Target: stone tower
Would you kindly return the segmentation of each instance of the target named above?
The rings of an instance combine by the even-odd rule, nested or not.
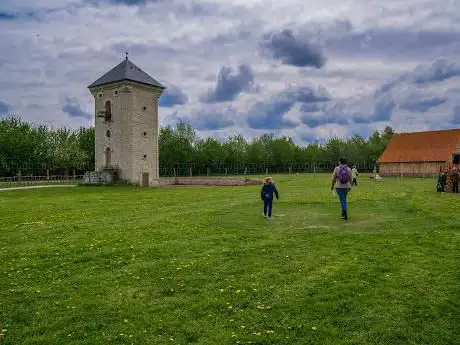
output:
[[[159,130],[158,111],[158,101],[165,87],[131,62],[126,53],[126,59],[87,87],[95,99],[95,167],[97,172],[106,169],[118,169],[122,179],[135,184],[150,185],[159,177],[159,160],[158,137]]]

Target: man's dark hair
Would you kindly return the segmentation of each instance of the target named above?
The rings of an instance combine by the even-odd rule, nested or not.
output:
[[[343,157],[342,157],[340,158],[339,159],[339,163],[342,164],[347,164],[347,159]]]

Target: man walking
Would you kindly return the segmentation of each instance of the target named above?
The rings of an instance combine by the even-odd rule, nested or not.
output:
[[[351,188],[351,184],[350,181],[352,177],[352,173],[351,169],[347,165],[347,160],[344,158],[339,158],[339,165],[335,168],[332,176],[331,187],[331,192],[335,188],[341,204],[342,213],[342,217],[344,220],[348,220],[347,199],[347,195]]]
[[[358,169],[357,171],[356,165],[354,165],[351,171],[352,175],[352,186],[357,186],[357,178],[359,174],[358,173]]]

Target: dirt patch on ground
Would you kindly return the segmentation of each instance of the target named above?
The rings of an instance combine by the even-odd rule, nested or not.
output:
[[[264,181],[256,179],[240,178],[205,178],[199,177],[195,178],[191,177],[179,177],[177,178],[163,178],[158,180],[158,186],[209,186],[234,186],[257,185],[261,185]]]

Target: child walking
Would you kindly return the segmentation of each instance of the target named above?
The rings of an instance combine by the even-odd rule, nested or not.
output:
[[[268,217],[269,222],[270,221],[272,216],[273,196],[274,198],[274,194],[278,200],[279,198],[279,194],[275,186],[275,185],[272,181],[272,177],[266,177],[265,182],[262,188],[261,193],[261,199],[262,199],[264,203],[263,214],[264,217]]]

